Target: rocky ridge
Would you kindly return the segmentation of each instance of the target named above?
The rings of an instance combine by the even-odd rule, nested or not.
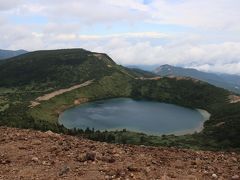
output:
[[[96,142],[77,137],[70,136],[66,135],[56,134],[50,131],[44,132],[17,129],[4,127],[0,127],[0,180],[29,179],[84,179],[88,180],[95,179],[182,179],[239,179],[240,173],[240,154],[236,152],[221,152],[199,151],[171,148],[151,147],[127,145],[119,145]]]

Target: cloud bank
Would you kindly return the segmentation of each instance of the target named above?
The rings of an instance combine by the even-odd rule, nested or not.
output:
[[[110,0],[84,0],[80,1],[76,0],[53,0],[49,1],[45,0],[10,0],[6,1],[0,0],[0,48],[5,49],[23,49],[30,50],[67,48],[78,47],[85,48],[90,50],[108,53],[114,60],[123,65],[138,64],[152,65],[155,64],[169,64],[187,67],[191,67],[206,71],[231,73],[240,74],[240,1],[236,0],[154,0],[150,1],[134,0],[124,0],[120,1]]]

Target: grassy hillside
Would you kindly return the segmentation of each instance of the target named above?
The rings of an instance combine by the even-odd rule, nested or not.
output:
[[[57,123],[52,124],[48,124],[48,118],[53,117],[56,119],[53,109],[62,103],[66,105],[66,101],[71,101],[65,106],[72,106],[75,98],[79,98],[82,94],[76,90],[58,97],[59,98],[58,102],[51,100],[45,103],[46,105],[48,112],[43,111],[39,112],[39,116],[33,116],[28,107],[31,101],[42,95],[64,88],[67,88],[77,84],[80,84],[88,80],[94,80],[95,84],[99,84],[99,88],[98,86],[83,92],[84,94],[93,90],[95,94],[94,97],[103,97],[98,94],[103,90],[107,97],[110,91],[114,91],[116,97],[121,95],[122,91],[121,87],[125,88],[128,79],[133,79],[136,75],[123,67],[116,64],[110,57],[105,54],[91,52],[81,49],[69,49],[65,50],[40,51],[33,52],[10,59],[2,64],[0,66],[0,74],[1,78],[0,85],[0,109],[1,117],[0,124],[21,127],[28,127],[43,126],[41,125],[54,127]],[[118,85],[113,90],[112,84]],[[109,79],[113,79],[109,84]],[[40,109],[43,105],[39,106],[41,107],[35,109]],[[40,123],[39,119],[43,120]],[[51,104],[47,106],[48,103]]]
[[[50,129],[54,131],[76,134],[80,134],[92,139],[117,143],[127,143],[153,145],[174,146],[197,148],[212,148],[216,149],[227,148],[239,148],[240,144],[238,140],[240,136],[240,103],[230,104],[228,102],[229,92],[203,82],[190,80],[179,80],[172,78],[164,78],[157,80],[141,80],[137,77],[146,76],[139,72],[137,73],[116,64],[111,58],[104,54],[90,52],[82,49],[72,49],[68,50],[40,51],[30,53],[11,59],[0,66],[0,75],[2,78],[0,84],[0,125],[5,125],[26,128],[32,128],[44,130]],[[116,97],[129,97],[139,99],[146,99],[176,104],[192,108],[201,108],[209,111],[212,115],[210,120],[205,123],[204,130],[200,133],[192,135],[178,136],[149,136],[139,133],[129,132],[125,130],[117,132],[94,132],[90,130],[74,130],[70,131],[59,125],[57,121],[59,113],[68,108],[74,106],[79,103],[89,101]],[[57,96],[47,101],[42,101],[41,104],[33,108],[29,108],[30,102],[40,96],[63,88],[68,88],[75,85],[89,80],[94,80],[92,84]]]

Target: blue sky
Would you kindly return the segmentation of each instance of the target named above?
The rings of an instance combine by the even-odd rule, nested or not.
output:
[[[46,0],[0,0],[0,31],[1,35],[0,40],[0,49],[25,49],[30,51],[42,49],[53,49],[78,47],[90,50],[108,53],[116,62],[125,65],[154,65],[169,64],[195,68],[206,71],[234,73],[240,74],[240,0],[130,0],[123,0],[119,1],[115,0]]]

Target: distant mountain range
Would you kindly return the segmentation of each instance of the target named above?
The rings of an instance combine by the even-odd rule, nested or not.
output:
[[[17,51],[9,50],[4,50],[0,49],[0,60],[5,59],[6,59],[17,56],[23,54],[28,53],[28,51],[22,50],[15,50]]]
[[[199,71],[195,69],[178,67],[173,66],[169,65],[162,65],[154,70],[154,73],[161,76],[178,76],[189,77],[200,80],[205,81],[218,87],[221,87],[237,93],[240,93],[240,76],[238,75],[222,74],[210,73]]]
[[[133,74],[137,76],[143,76],[147,78],[155,77],[156,75],[156,74],[150,71],[145,70],[138,68],[126,67],[126,69],[130,69],[128,70],[132,71]]]

